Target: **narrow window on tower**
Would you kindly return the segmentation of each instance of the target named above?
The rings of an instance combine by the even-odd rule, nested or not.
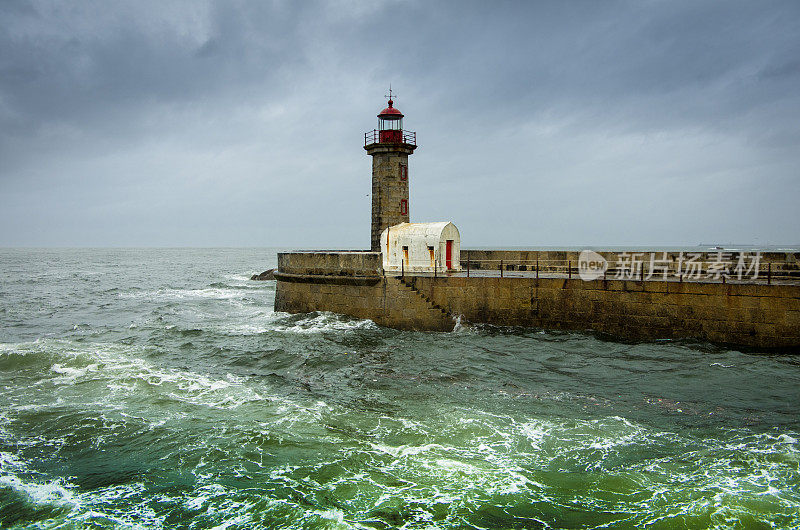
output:
[[[400,202],[400,211],[401,215],[407,215],[408,213],[408,200],[406,199],[401,199]]]
[[[406,164],[401,163],[399,164],[400,170],[400,180],[403,181],[407,180],[408,176],[408,168]]]

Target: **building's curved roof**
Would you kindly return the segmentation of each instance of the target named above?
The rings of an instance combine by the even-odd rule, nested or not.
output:
[[[390,227],[384,230],[385,233],[387,230],[390,237],[434,237],[439,238],[444,230],[450,224],[458,234],[458,229],[450,222],[433,222],[429,223],[401,223]]]
[[[402,118],[403,114],[397,109],[393,107],[393,102],[390,98],[388,102],[388,107],[382,110],[378,115],[379,118],[384,118],[393,119]]]

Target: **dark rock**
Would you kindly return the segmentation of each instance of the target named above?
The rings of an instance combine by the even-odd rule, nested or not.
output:
[[[264,271],[260,274],[256,274],[251,276],[251,280],[261,281],[268,280],[275,280],[274,274],[275,268]]]

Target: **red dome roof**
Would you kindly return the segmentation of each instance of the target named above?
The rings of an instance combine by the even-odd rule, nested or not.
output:
[[[395,118],[402,118],[403,114],[397,109],[393,107],[393,101],[390,99],[388,102],[388,107],[384,109],[379,113],[378,118],[388,118],[390,119]]]

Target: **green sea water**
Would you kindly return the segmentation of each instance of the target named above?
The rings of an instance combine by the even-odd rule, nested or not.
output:
[[[331,313],[292,315],[273,312],[275,282],[250,282],[249,275],[276,265],[275,249],[0,249],[0,528],[654,528],[800,528],[800,357],[737,351],[702,343],[668,341],[631,344],[607,341],[588,333],[568,333],[531,329],[459,326],[451,333],[403,332]]]

